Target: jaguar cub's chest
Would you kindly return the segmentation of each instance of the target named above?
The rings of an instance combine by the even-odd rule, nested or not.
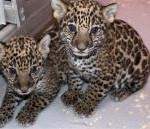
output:
[[[82,76],[90,77],[90,76],[94,75],[97,68],[96,67],[96,62],[95,58],[90,57],[90,58],[83,59],[72,57],[69,62],[71,63],[69,63],[71,68],[77,72],[77,74],[81,75]]]

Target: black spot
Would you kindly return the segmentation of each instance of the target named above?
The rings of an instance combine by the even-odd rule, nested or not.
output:
[[[99,89],[99,92],[102,93],[104,92],[103,89]]]
[[[19,54],[16,53],[14,53],[13,56],[15,57]]]
[[[119,39],[121,38],[121,36],[119,32],[116,32],[116,38]]]
[[[93,64],[94,69],[96,66],[96,64]]]
[[[104,85],[101,83],[103,82],[101,82],[96,83],[100,86]]]
[[[130,39],[128,42],[128,48],[131,53],[133,46],[133,44],[131,40]]]
[[[134,75],[137,76],[140,74],[141,74],[139,69],[137,69],[136,71],[135,69]]]
[[[146,69],[145,68],[147,64],[147,60],[143,60],[142,63],[142,69]]]
[[[124,36],[123,34],[125,40],[126,38],[127,40],[128,36],[127,31],[124,31]]]
[[[12,61],[14,66],[16,66],[16,60],[14,58],[13,61]]]
[[[128,73],[131,74],[134,72],[133,64],[131,62],[131,65],[129,67]]]
[[[135,87],[136,83],[135,85],[135,82],[131,82],[130,86],[131,84],[131,87]]]
[[[102,94],[98,94],[98,97],[101,98],[102,96]]]
[[[139,41],[137,37],[135,37],[134,40],[135,43],[138,43]]]
[[[121,47],[125,52],[126,50],[127,45],[125,41],[122,41]]]
[[[90,12],[90,16],[93,16],[93,12]]]
[[[106,76],[102,78],[104,79],[102,80],[109,81],[109,77]]]
[[[91,69],[94,67],[90,66],[87,68]]]
[[[137,46],[134,47],[134,52],[137,53],[139,49],[139,47]]]
[[[105,89],[109,88],[109,85],[107,84],[102,85],[104,86],[104,90]]]
[[[77,16],[74,16],[74,21],[76,24],[77,20]]]
[[[142,49],[142,52],[144,56],[148,56],[148,54],[146,50],[147,49]]]
[[[120,52],[122,51],[118,51],[117,55],[117,59],[116,57],[117,61],[121,61],[123,58],[123,53]]]
[[[133,30],[130,30],[131,38],[132,40],[134,38],[134,34],[135,34]]]
[[[126,66],[128,66],[131,62],[132,61],[128,58],[126,61]]]
[[[140,62],[141,58],[141,54],[142,53],[138,52],[135,57],[134,64],[134,65],[138,65]]]
[[[49,33],[52,38],[53,38],[57,35],[56,34],[55,32],[51,32]]]
[[[122,74],[121,77],[122,79],[125,78],[126,74]]]
[[[24,49],[24,45],[22,44],[20,44],[21,51],[22,50]]]

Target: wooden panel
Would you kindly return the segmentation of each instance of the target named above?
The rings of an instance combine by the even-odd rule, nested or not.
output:
[[[14,31],[8,35],[4,41],[7,41],[10,37],[22,35],[29,35],[34,36],[42,30],[45,25],[51,21],[52,17],[51,18],[52,14],[51,16],[52,10],[51,12],[50,1],[48,5],[48,3],[43,4],[45,5],[41,5],[41,7],[37,10],[33,11],[30,15],[30,17],[27,17],[27,18],[20,27],[19,27]],[[41,1],[43,0],[39,0],[37,1]],[[33,0],[29,0],[31,1]]]
[[[50,0],[24,0],[24,9],[26,10],[25,13],[26,16],[29,17],[34,13],[32,12],[36,13],[36,11],[37,11],[44,6],[48,5],[51,6],[50,4]]]

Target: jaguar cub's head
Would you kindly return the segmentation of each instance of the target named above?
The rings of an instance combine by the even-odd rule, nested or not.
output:
[[[46,59],[49,52],[49,48],[50,38],[49,36],[45,37],[40,43],[37,43],[33,38],[29,37],[25,37],[21,36],[22,37],[12,38],[9,42],[5,43],[0,43],[0,58],[1,70],[3,74],[6,79],[9,86],[20,95],[25,95],[30,93],[35,87],[35,86],[39,80],[40,79],[42,78],[42,74],[44,71],[44,63]]]
[[[60,25],[60,35],[62,40],[66,45],[69,51],[73,54],[77,56],[86,56],[94,52],[101,46],[104,41],[106,37],[108,25],[112,22],[114,21],[115,16],[117,12],[117,6],[115,3],[107,6],[103,6],[101,5],[97,2],[93,0],[72,0],[68,1],[64,0],[52,0],[51,4],[53,9],[53,14],[54,16],[58,21]]]

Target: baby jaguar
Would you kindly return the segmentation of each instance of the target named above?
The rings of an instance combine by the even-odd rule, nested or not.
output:
[[[58,86],[57,85],[57,76],[55,72],[55,69],[50,61],[47,60],[48,55],[49,53],[49,49],[50,37],[47,35],[42,39],[40,43],[37,43],[33,38],[29,37],[25,37],[21,36],[17,38],[12,38],[9,42],[5,43],[0,43],[0,56],[1,70],[7,83],[7,87],[6,91],[0,110],[0,127],[3,127],[13,116],[16,108],[22,100],[26,100],[25,104],[21,109],[16,118],[19,123],[26,126],[27,125],[33,124],[33,123],[40,112],[49,105],[52,100],[54,99],[57,94],[59,90]]]
[[[82,115],[86,116],[91,114],[105,96],[109,95],[118,102],[125,99],[129,96],[143,87],[147,80],[150,70],[150,54],[138,33],[127,23],[121,20],[115,18],[117,11],[117,4],[115,3],[105,6],[100,5],[97,1],[91,0],[72,0],[68,1],[62,0],[52,0],[51,3],[53,10],[53,15],[57,20],[59,24],[59,31],[57,32],[60,36],[60,40],[65,46],[65,50],[67,53],[68,60],[70,68],[68,75],[68,91],[63,94],[62,97],[63,102],[67,105],[73,105],[76,112]]]

